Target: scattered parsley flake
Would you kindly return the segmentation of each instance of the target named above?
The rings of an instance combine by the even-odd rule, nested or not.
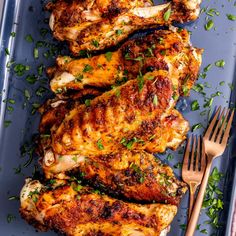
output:
[[[4,121],[4,126],[5,128],[9,127],[12,122],[13,121],[7,120]]]
[[[119,29],[115,31],[118,36],[119,36],[123,34],[123,30]]]
[[[97,142],[97,146],[99,150],[103,150],[104,148],[103,144],[102,143],[102,139],[99,139]]]
[[[214,23],[212,19],[210,19],[205,25],[205,30],[207,30],[208,31],[212,29],[214,25]]]
[[[225,66],[225,61],[223,60],[219,60],[215,62],[215,66],[222,68]]]
[[[85,102],[85,104],[88,108],[91,104],[91,100],[90,99],[86,99]]]
[[[30,43],[31,43],[35,40],[32,39],[34,38],[29,34],[25,36],[25,40]]]
[[[227,16],[228,20],[235,21],[236,21],[236,15],[230,14],[225,15]]]
[[[170,8],[165,12],[163,17],[165,21],[168,21],[171,15],[171,9]]]
[[[83,72],[90,72],[94,69],[93,68],[91,65],[87,64],[86,64],[83,70]]]
[[[112,57],[112,52],[108,52],[106,53],[105,54],[106,59],[109,63],[111,61]]]
[[[199,123],[192,126],[192,131],[194,131],[203,127],[201,123]]]
[[[199,101],[195,100],[191,103],[191,110],[194,111],[199,110],[200,107],[198,102]]]
[[[154,106],[157,106],[158,104],[158,98],[156,94],[155,94],[153,98],[153,102]]]

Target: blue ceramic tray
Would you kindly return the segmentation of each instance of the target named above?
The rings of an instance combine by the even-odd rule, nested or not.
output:
[[[0,39],[0,89],[1,93],[0,126],[0,236],[25,235],[29,236],[38,235],[56,235],[52,232],[44,233],[38,233],[21,218],[18,213],[19,203],[13,196],[19,196],[19,192],[24,182],[25,177],[30,176],[35,169],[36,159],[30,160],[30,155],[23,153],[32,151],[28,144],[37,130],[40,114],[34,113],[35,108],[47,98],[51,96],[47,88],[47,79],[44,73],[32,84],[28,83],[26,79],[27,75],[38,74],[36,69],[54,64],[55,56],[48,58],[49,52],[44,47],[39,47],[39,58],[35,60],[33,52],[36,45],[43,46],[39,41],[48,41],[51,46],[51,54],[58,54],[52,49],[57,42],[52,40],[51,33],[46,31],[49,27],[45,21],[49,14],[41,10],[45,1],[27,0],[5,0],[1,24]],[[204,49],[202,70],[209,64],[214,64],[206,74],[206,79],[199,78],[198,83],[205,83],[204,90],[209,99],[212,94],[219,95],[213,98],[212,109],[217,105],[234,107],[236,99],[235,95],[236,67],[236,21],[230,21],[225,14],[236,14],[236,5],[234,1],[216,1],[204,1],[201,8],[207,8],[210,15],[203,12],[199,20],[186,26],[192,33],[191,41],[193,45]],[[214,164],[224,175],[220,187],[224,193],[224,208],[220,215],[221,228],[215,229],[203,222],[210,220],[203,211],[200,217],[200,228],[195,235],[204,235],[201,230],[206,229],[208,235],[230,235],[234,202],[236,194],[235,186],[236,180],[235,174],[236,158],[235,138],[235,130],[233,130],[229,145],[222,158],[217,159]],[[179,102],[178,107],[189,121],[191,125],[201,123],[203,127],[193,133],[203,133],[209,118],[208,112],[203,116],[201,112],[211,110],[203,107],[206,103],[203,96],[193,90],[190,97]],[[186,194],[180,206],[179,211],[172,224],[170,235],[185,235],[180,226],[186,222],[188,195]],[[175,152],[168,151],[166,155],[159,155],[161,159],[175,167],[182,162],[181,148]],[[18,64],[22,64],[31,68],[22,76],[17,76],[13,69]],[[209,31],[204,30],[204,25],[210,19],[214,19],[214,27]],[[201,109],[193,112],[190,105],[193,100],[198,100]],[[218,68],[214,63],[222,58],[225,62],[224,68]],[[169,153],[173,153],[174,158],[168,161],[165,156]],[[180,177],[180,169],[174,168],[175,173]],[[218,13],[211,9],[217,9]],[[32,40],[28,35],[31,34]]]

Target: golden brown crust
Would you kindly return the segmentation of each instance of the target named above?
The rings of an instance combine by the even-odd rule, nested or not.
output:
[[[33,198],[37,200],[32,201],[32,194],[21,199],[21,208],[20,210],[22,217],[31,223],[33,219],[36,226],[39,215],[41,220],[38,221],[38,226],[44,227],[58,231],[67,235],[79,236],[84,235],[126,235],[125,232],[130,233],[134,233],[140,231],[141,235],[157,235],[170,224],[177,210],[176,206],[158,204],[144,205],[129,203],[114,199],[104,195],[100,195],[92,192],[89,188],[73,184],[70,186],[58,187],[57,189],[43,192],[34,193]]]
[[[121,142],[122,138],[129,140],[136,138],[140,140],[144,139],[148,140],[153,133],[155,129],[160,123],[161,118],[174,106],[173,95],[173,87],[171,82],[164,71],[149,73],[137,80],[132,80],[123,85],[103,94],[91,101],[91,106],[82,105],[72,110],[65,118],[59,127],[54,126],[52,129],[52,147],[55,153],[60,154],[78,154],[88,156],[96,154],[107,154],[112,152],[118,148],[123,146]],[[100,148],[98,143],[101,143]]]
[[[48,5],[48,9],[52,11],[51,22],[51,26],[55,38],[59,40],[65,40],[69,41],[71,51],[77,56],[81,50],[89,50],[94,51],[104,49],[111,46],[117,45],[117,43],[128,37],[128,35],[137,30],[156,27],[158,25],[167,25],[173,22],[178,22],[182,23],[194,20],[198,17],[200,11],[199,8],[200,1],[191,0],[175,0],[163,5],[150,7],[150,1],[104,1],[65,1],[60,0],[53,4],[52,3]],[[167,11],[171,11],[170,15],[166,18],[165,14]]]
[[[83,90],[88,87],[105,88],[109,88],[113,85],[120,84],[126,80],[134,79],[139,75],[140,71],[144,74],[151,71],[165,70],[169,72],[173,85],[179,88],[181,95],[188,95],[191,88],[198,77],[198,74],[201,63],[201,56],[202,50],[195,48],[190,45],[189,34],[186,30],[179,30],[176,32],[169,30],[160,30],[142,38],[130,40],[123,44],[119,50],[114,52],[110,52],[89,58],[75,59],[68,57],[58,57],[56,66],[48,69],[48,74],[52,79],[50,83],[53,92],[63,94],[73,91]]]

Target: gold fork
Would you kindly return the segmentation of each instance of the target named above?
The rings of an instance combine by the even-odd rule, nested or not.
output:
[[[195,193],[202,180],[205,171],[206,163],[205,153],[204,149],[204,145],[202,145],[202,140],[200,136],[192,136],[193,138],[190,136],[188,139],[186,146],[185,152],[182,169],[182,179],[188,184],[190,192],[189,205],[188,213],[188,217],[190,217],[195,197]]]
[[[197,197],[195,203],[186,231],[186,236],[193,236],[197,223],[202,205],[203,200],[205,191],[210,173],[211,168],[213,160],[217,157],[222,155],[225,150],[229,136],[230,130],[234,115],[234,111],[230,112],[230,109],[225,109],[225,107],[221,113],[221,107],[219,107],[216,112],[216,113],[207,130],[203,139],[206,153],[207,157],[207,163],[205,172],[199,192]]]

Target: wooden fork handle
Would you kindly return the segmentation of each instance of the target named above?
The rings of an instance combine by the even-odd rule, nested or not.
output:
[[[191,215],[194,202],[195,197],[195,193],[199,184],[200,183],[193,182],[191,184],[190,182],[189,189],[190,187],[190,191],[189,196],[190,194],[189,200],[189,204],[188,215],[188,219],[189,219]]]
[[[212,158],[210,158],[210,159],[207,163],[206,169],[204,175],[199,192],[197,196],[193,210],[189,221],[185,235],[188,236],[193,236],[195,231],[199,216],[203,201],[205,192],[207,186],[208,180],[209,177],[212,164]]]

